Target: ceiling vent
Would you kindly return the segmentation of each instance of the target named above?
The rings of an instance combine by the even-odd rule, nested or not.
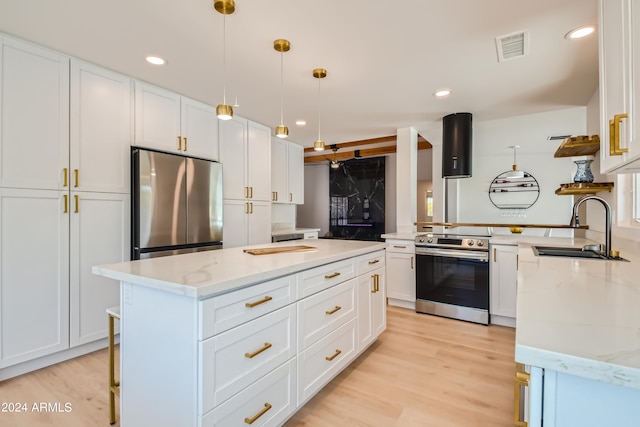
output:
[[[496,45],[499,62],[515,58],[524,56],[528,54],[529,36],[529,31],[522,31],[520,32],[514,33],[502,36],[496,38]]]

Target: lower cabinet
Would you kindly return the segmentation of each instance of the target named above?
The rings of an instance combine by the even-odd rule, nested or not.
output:
[[[411,309],[415,309],[416,293],[415,274],[415,245],[413,240],[397,240],[387,240],[386,257],[387,276],[386,291],[389,305],[397,306]]]
[[[121,355],[122,376],[121,397],[121,425],[239,426],[244,425],[279,426],[368,347],[386,327],[385,300],[385,250],[330,263],[250,286],[217,296],[201,300],[122,282],[122,301],[123,336]],[[162,358],[149,358],[154,354],[162,354]]]
[[[45,190],[28,190],[0,188],[0,269],[2,273],[0,281],[0,367],[4,368],[107,337],[106,308],[119,304],[119,293],[111,280],[91,274],[91,266],[119,262],[128,259],[129,243],[129,194],[73,193]]]
[[[515,327],[517,291],[517,257],[518,247],[514,245],[492,244],[490,250],[491,261],[490,264],[490,307],[491,323],[507,326]]]

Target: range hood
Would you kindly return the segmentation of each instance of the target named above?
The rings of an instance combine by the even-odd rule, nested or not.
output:
[[[442,178],[467,178],[472,176],[472,113],[455,113],[443,117],[443,144],[442,167]]]

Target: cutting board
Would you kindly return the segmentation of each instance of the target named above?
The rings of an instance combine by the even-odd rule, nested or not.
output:
[[[254,255],[263,255],[280,253],[295,252],[312,251],[317,250],[317,247],[310,246],[304,245],[296,245],[294,246],[285,246],[269,248],[264,248],[244,249],[243,252]]]

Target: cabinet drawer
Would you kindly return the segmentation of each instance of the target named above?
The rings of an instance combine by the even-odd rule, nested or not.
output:
[[[356,261],[354,257],[346,260],[332,263],[307,270],[297,274],[299,275],[298,284],[299,287],[298,294],[299,299],[305,297],[355,277],[356,273]]]
[[[296,359],[294,358],[276,369],[229,400],[201,418],[200,427],[229,426],[247,426],[253,418],[252,426],[280,426],[296,408],[295,400],[296,380]]]
[[[199,309],[199,339],[202,340],[268,313],[296,301],[296,275],[290,275],[259,284],[201,301]]]
[[[303,350],[356,316],[355,308],[356,280],[355,278],[344,283],[323,291],[303,300],[298,302],[298,349]]]
[[[209,339],[200,343],[201,382],[200,386],[202,399],[199,414],[205,413],[226,400],[295,355],[295,305],[291,305]]]
[[[316,231],[312,232],[305,232],[304,235],[304,239],[318,239],[318,232]]]
[[[368,254],[362,255],[357,258],[357,274],[360,275],[372,271],[385,265],[385,250],[381,250]]]
[[[356,319],[352,320],[298,355],[298,407],[312,396],[344,368],[356,355]]]
[[[415,253],[415,245],[414,241],[406,240],[386,240],[387,245],[386,248],[387,252],[408,253]]]

